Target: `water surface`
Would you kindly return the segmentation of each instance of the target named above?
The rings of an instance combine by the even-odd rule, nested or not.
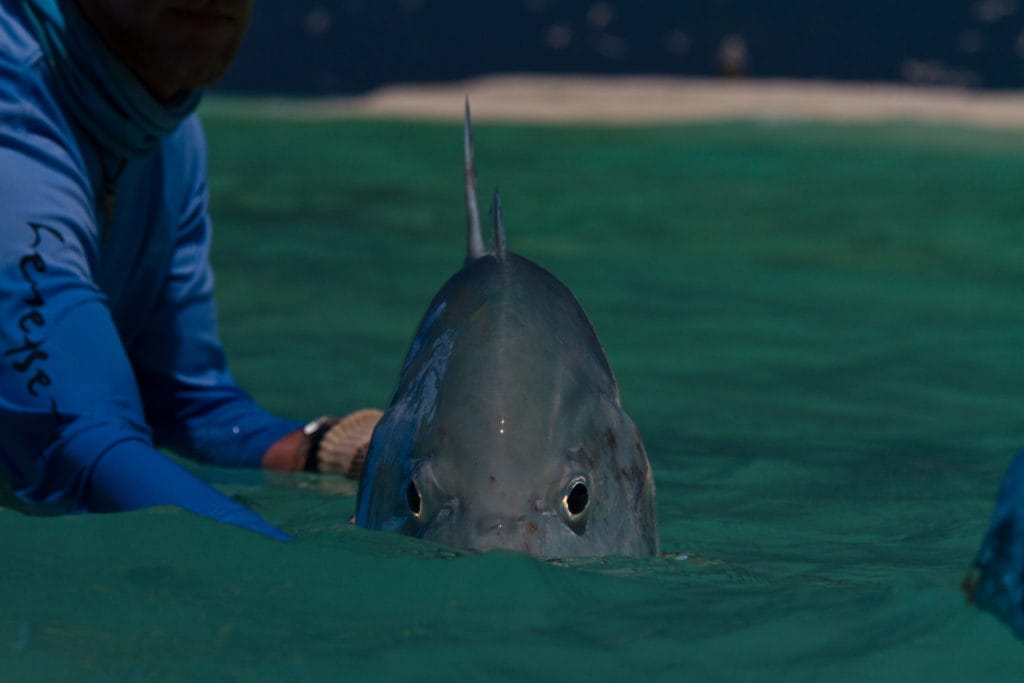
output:
[[[510,248],[545,266],[570,286],[592,318],[618,377],[624,403],[643,432],[657,482],[663,548],[688,557],[548,563],[513,554],[463,554],[393,535],[352,528],[355,486],[335,479],[197,468],[197,472],[298,537],[287,546],[170,508],[115,515],[40,517],[0,508],[0,681],[164,681],[525,679],[554,680],[1017,681],[1024,672],[1024,647],[991,617],[966,606],[958,586],[986,527],[1001,474],[1024,435],[1024,232],[1024,145],[1018,135],[933,126],[724,123],[627,129],[478,125],[476,136],[481,189],[501,185]],[[239,118],[215,106],[206,109],[222,333],[237,377],[268,407],[299,419],[386,403],[411,334],[435,290],[461,264],[464,249],[460,131],[455,125],[370,122],[284,123]]]

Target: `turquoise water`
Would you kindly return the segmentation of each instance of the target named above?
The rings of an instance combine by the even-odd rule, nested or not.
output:
[[[356,486],[338,479],[195,468],[208,479],[298,537],[287,546],[169,508],[114,515],[38,517],[0,508],[0,681],[508,680],[885,681],[1018,681],[1024,674],[1024,647],[990,616],[965,605],[958,587],[985,529],[1003,469],[1024,437],[1024,267],[1024,143],[1014,134],[909,125],[854,126],[726,123],[625,129],[476,126],[480,187],[501,186],[510,248],[545,266],[570,286],[592,318],[618,377],[624,403],[641,428],[656,476],[663,549],[686,557],[546,563],[514,554],[465,554],[349,525]],[[414,326],[434,292],[464,258],[460,133],[456,125],[363,122],[295,123],[254,121],[215,106],[206,109],[222,330],[236,376],[267,406],[298,419],[386,403]]]

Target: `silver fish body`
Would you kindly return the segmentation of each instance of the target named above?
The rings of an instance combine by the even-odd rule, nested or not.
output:
[[[471,207],[469,253],[466,264],[445,283],[428,308],[404,362],[395,395],[374,432],[358,492],[356,522],[361,527],[399,532],[456,547],[484,550],[502,548],[548,557],[623,555],[648,556],[659,552],[654,480],[640,434],[622,407],[615,379],[591,323],[570,291],[550,273],[528,260],[505,250],[499,202],[496,211],[494,252],[483,252]],[[472,171],[467,115],[467,198]]]

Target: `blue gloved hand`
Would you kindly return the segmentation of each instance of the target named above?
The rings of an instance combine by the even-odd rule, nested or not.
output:
[[[109,512],[136,509],[160,505],[175,505],[221,522],[248,529],[280,541],[289,541],[293,538],[267,522],[256,513],[224,495],[208,484],[200,480],[160,453],[141,447],[116,449],[101,458],[93,471],[84,508],[93,512]]]
[[[1024,639],[1024,450],[1016,456],[1005,476],[989,528],[974,562],[974,568],[963,583],[968,600],[991,612],[1008,624],[1020,639]]]

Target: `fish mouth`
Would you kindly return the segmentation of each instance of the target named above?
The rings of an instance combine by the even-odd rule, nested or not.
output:
[[[460,524],[450,518],[447,524],[438,524],[436,519],[423,529],[421,535],[424,539],[483,552],[498,550],[514,551],[537,556],[543,548],[544,535],[540,533],[540,528],[536,522],[525,517],[512,518],[498,517],[481,518],[471,525]]]
[[[523,519],[511,521],[502,521],[494,523],[479,534],[472,546],[479,551],[502,550],[514,550],[528,554],[535,554],[537,549],[534,540],[530,537],[536,534],[537,528],[536,524]]]

